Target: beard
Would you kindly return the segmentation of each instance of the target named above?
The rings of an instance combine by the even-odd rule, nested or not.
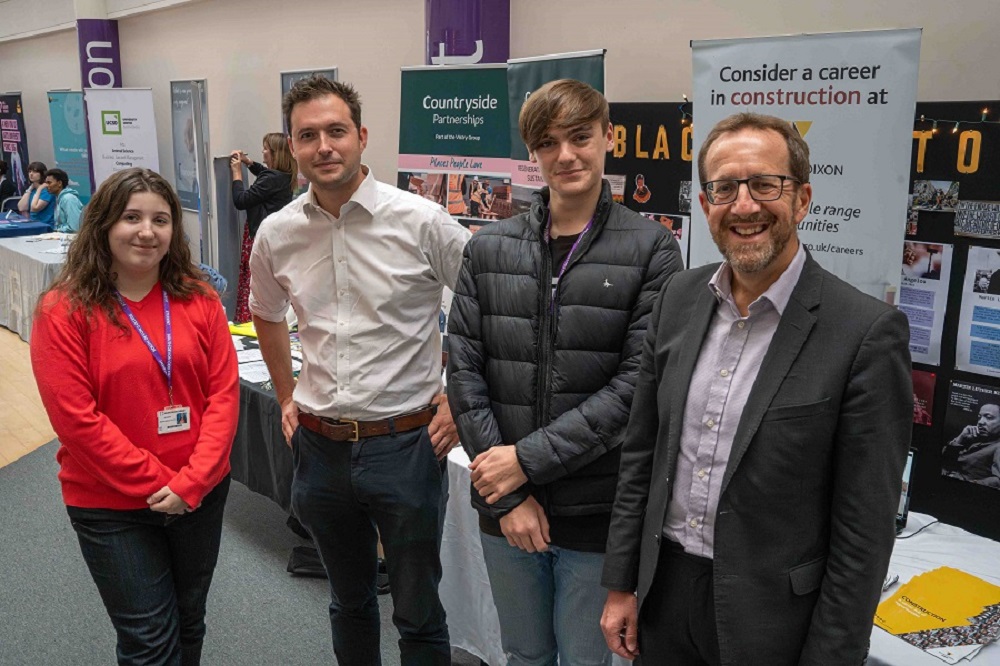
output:
[[[719,229],[712,232],[713,238],[720,252],[735,271],[746,274],[753,274],[764,270],[784,251],[792,235],[793,225],[786,221],[780,221],[772,214],[760,212],[753,215],[744,217],[736,216],[729,216],[724,220]],[[759,223],[768,225],[764,235],[753,244],[733,242],[730,230],[731,226],[737,223]]]

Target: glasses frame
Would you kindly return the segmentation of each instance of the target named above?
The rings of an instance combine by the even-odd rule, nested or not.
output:
[[[786,181],[792,181],[801,185],[802,181],[791,176],[776,174],[757,174],[748,178],[740,179],[731,178],[708,181],[701,183],[702,189],[705,192],[708,202],[713,205],[727,205],[736,201],[739,197],[740,185],[746,185],[748,193],[753,200],[759,202],[768,202],[780,199],[783,195]],[[754,195],[753,189],[749,187],[749,181],[753,180],[758,178],[778,178],[781,183],[778,193],[775,197],[767,199],[761,199]],[[717,202],[710,186],[720,182],[736,183],[737,185],[733,199],[722,202]]]

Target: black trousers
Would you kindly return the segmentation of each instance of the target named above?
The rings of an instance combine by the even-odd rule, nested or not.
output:
[[[713,596],[712,560],[685,553],[680,545],[663,537],[656,574],[639,616],[639,644],[640,654],[636,664],[651,666],[666,664],[673,666],[717,666],[720,662],[718,637]]]

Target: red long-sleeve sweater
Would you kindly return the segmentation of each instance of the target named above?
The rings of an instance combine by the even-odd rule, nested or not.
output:
[[[42,401],[61,444],[57,454],[64,501],[68,506],[128,510],[148,507],[146,498],[166,485],[192,507],[198,506],[203,498],[230,470],[229,457],[239,414],[239,386],[236,355],[223,310],[217,295],[194,295],[186,300],[170,298],[173,340],[173,403],[190,407],[190,430],[158,435],[157,413],[169,404],[166,378],[138,333],[134,331],[123,313],[119,315],[128,332],[113,326],[99,307],[88,319],[80,309],[70,313],[66,296],[52,291],[45,298],[32,324],[31,360]],[[161,288],[159,282],[143,300],[128,305],[165,360],[166,344]]]

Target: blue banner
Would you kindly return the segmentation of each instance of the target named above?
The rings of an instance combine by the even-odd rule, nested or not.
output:
[[[47,93],[49,104],[55,162],[55,166],[65,171],[69,175],[70,184],[77,192],[82,202],[86,204],[90,200],[92,189],[87,141],[86,122],[82,92],[61,91]]]

